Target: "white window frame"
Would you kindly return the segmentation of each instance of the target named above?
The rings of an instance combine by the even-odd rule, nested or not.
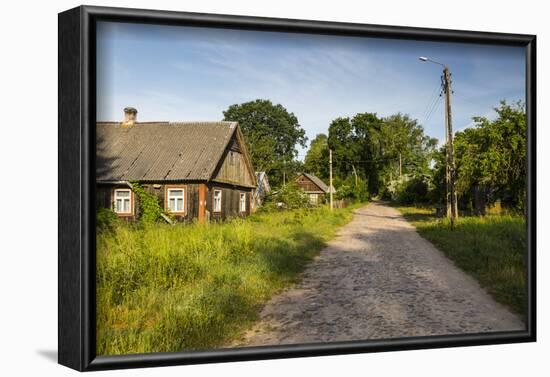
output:
[[[166,198],[165,207],[170,213],[179,214],[186,213],[186,187],[168,187],[166,190]],[[182,200],[182,209],[176,211],[171,209],[170,206],[170,200],[174,198],[176,209],[178,200]],[[179,196],[174,196],[170,193],[173,191],[181,191],[183,195]]]
[[[119,215],[132,215],[133,213],[133,193],[131,189],[127,188],[122,188],[118,189],[114,189],[113,196],[113,211]],[[117,204],[117,200],[122,200],[122,208],[124,208],[124,201],[128,201],[129,206],[129,210],[128,212],[124,211],[118,211]],[[120,193],[121,192],[126,192],[130,193],[128,197],[118,197],[118,193]]]
[[[239,198],[239,212],[244,213],[242,212],[246,212],[246,193],[242,193],[241,191]]]
[[[222,190],[220,189],[215,189],[213,192],[212,208],[214,213],[221,213],[222,207],[222,196],[223,198]],[[217,203],[216,198],[216,193],[219,192],[219,203]]]
[[[310,204],[315,205],[319,204],[318,203],[319,198],[319,194],[311,193],[309,195],[309,200]]]

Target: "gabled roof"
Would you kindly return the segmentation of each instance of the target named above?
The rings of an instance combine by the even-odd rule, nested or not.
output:
[[[211,180],[229,142],[235,134],[239,140],[241,136],[237,122],[216,121],[218,122],[138,122],[130,128],[123,127],[117,122],[98,122],[96,130],[97,136],[97,159],[96,180],[101,181],[164,181],[187,180]],[[254,173],[246,156],[249,168]]]
[[[302,173],[302,175],[303,175],[315,184],[319,189],[325,193],[329,193],[329,186],[324,183],[321,179],[316,176],[312,174],[306,173]],[[336,191],[333,186],[332,190],[333,194]]]
[[[262,172],[256,172],[257,189],[260,190],[260,188],[263,192],[264,188],[266,192],[270,192],[270,186],[269,182],[268,177],[265,171],[260,171]]]

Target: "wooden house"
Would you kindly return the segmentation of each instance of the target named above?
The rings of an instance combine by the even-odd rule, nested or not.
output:
[[[137,110],[126,107],[124,122],[98,122],[96,127],[97,149],[96,167],[97,205],[113,209],[118,216],[131,220],[136,219],[140,212],[140,204],[131,184],[136,181],[147,192],[156,196],[163,207],[179,221],[215,219],[250,215],[252,191],[256,186],[256,176],[238,123],[225,121],[203,122],[137,122]]]
[[[296,179],[297,184],[308,196],[311,204],[316,205],[324,202],[325,200],[326,194],[330,193],[329,187],[319,178],[312,174],[305,173],[301,173]],[[332,186],[333,194],[335,190]]]

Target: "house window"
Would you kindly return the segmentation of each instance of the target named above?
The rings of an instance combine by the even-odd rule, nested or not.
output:
[[[213,212],[221,212],[222,192],[221,190],[214,190],[213,197]]]
[[[246,212],[246,193],[240,193],[240,197],[239,208],[240,212]]]
[[[170,212],[175,213],[181,213],[185,212],[185,188],[167,188],[167,208]]]
[[[318,203],[318,194],[309,194],[309,198],[310,204],[315,205],[319,204]]]
[[[132,214],[132,203],[131,205],[132,194],[130,189],[114,189],[114,211],[118,214]]]

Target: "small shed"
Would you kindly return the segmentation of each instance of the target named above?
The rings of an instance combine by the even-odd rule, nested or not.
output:
[[[296,178],[296,182],[298,185],[308,196],[311,204],[316,205],[324,202],[325,196],[326,194],[330,193],[330,189],[328,185],[324,183],[321,179],[316,176],[312,174],[302,173]],[[335,193],[336,191],[332,186],[332,192]]]

